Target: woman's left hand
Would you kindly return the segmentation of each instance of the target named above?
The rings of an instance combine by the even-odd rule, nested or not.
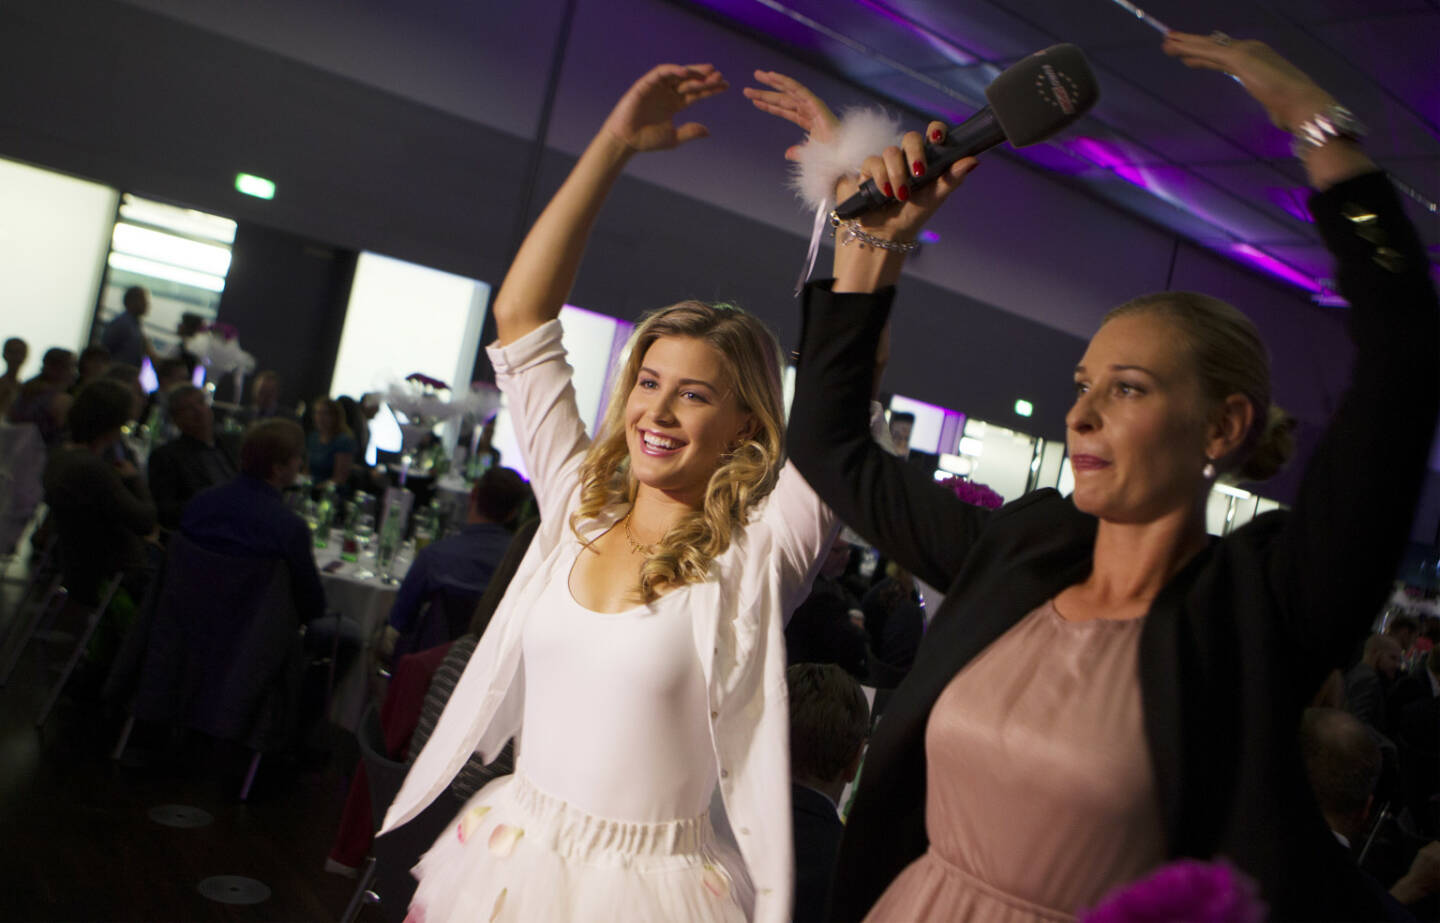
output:
[[[712,64],[699,64],[686,66],[665,64],[657,66],[633,84],[621,98],[605,121],[603,128],[634,152],[644,152],[670,149],[691,140],[708,136],[708,130],[697,121],[674,125],[674,116],[697,101],[716,95],[728,88],[728,83]]]
[[[1179,58],[1187,67],[1222,71],[1237,78],[1249,94],[1264,107],[1272,123],[1288,132],[1337,101],[1305,74],[1264,43],[1254,40],[1232,39],[1219,32],[1207,36],[1173,31],[1166,35],[1161,49],[1168,55]]]

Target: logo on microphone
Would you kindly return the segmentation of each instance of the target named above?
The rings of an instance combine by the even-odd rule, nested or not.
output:
[[[1073,115],[1077,110],[1077,100],[1080,95],[1080,91],[1074,80],[1064,73],[1056,71],[1052,65],[1045,64],[1036,76],[1035,84],[1041,96],[1051,105],[1060,109],[1065,115]]]

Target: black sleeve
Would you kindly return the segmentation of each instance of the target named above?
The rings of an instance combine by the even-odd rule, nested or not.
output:
[[[799,368],[787,436],[788,454],[813,488],[843,521],[888,556],[935,588],[949,587],[989,514],[980,508],[964,503],[923,473],[880,448],[870,436],[868,416],[876,347],[896,291],[891,287],[872,294],[833,294],[827,280],[806,286]]]
[[[325,596],[314,558],[312,537],[306,524],[296,517],[295,528],[290,529],[285,546],[285,556],[290,574],[293,595],[302,622],[323,616],[326,611]]]
[[[1408,538],[1426,468],[1433,429],[1440,405],[1440,325],[1427,256],[1385,175],[1377,172],[1354,178],[1313,196],[1309,204],[1328,249],[1338,258],[1338,287],[1349,303],[1349,327],[1356,350],[1350,384],[1308,464],[1294,508],[1274,543],[1268,580],[1286,631],[1312,654],[1317,668],[1341,663],[1349,646],[1364,632],[1385,597]]]

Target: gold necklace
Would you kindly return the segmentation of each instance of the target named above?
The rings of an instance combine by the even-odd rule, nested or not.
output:
[[[625,537],[630,547],[631,552],[635,554],[641,554],[648,557],[654,554],[655,550],[655,544],[643,544],[636,540],[631,530],[630,523],[630,514],[628,511],[623,523]]]

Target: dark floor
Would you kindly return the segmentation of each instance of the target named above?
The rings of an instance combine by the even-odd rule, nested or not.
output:
[[[120,730],[121,717],[74,698],[62,698],[42,733],[33,726],[50,684],[69,650],[60,644],[32,643],[0,698],[0,920],[51,921],[329,921],[341,918],[356,883],[322,869],[341,813],[356,750],[347,735],[337,733],[318,769],[263,761],[248,803],[236,799],[246,762],[244,753],[208,753],[183,772],[172,764],[144,766],[136,747],[121,763],[108,758]],[[271,890],[259,904],[239,905],[211,901],[197,890],[203,879],[227,875],[259,880]],[[214,820],[205,826],[182,829],[151,821],[149,811],[160,805],[182,805],[207,811]],[[0,589],[0,635],[8,644],[19,585],[8,581]],[[360,919],[379,919],[371,908]]]

